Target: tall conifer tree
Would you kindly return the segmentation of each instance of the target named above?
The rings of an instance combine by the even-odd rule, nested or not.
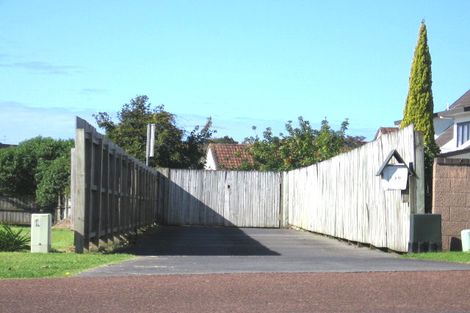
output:
[[[402,129],[410,124],[414,124],[415,130],[422,132],[424,136],[425,178],[425,211],[430,213],[432,204],[432,171],[434,158],[439,154],[440,150],[434,139],[433,113],[434,109],[432,89],[432,83],[431,58],[427,41],[427,31],[424,19],[421,23],[417,45],[415,49],[409,80],[409,88],[404,111],[404,116],[400,126]]]
[[[427,41],[427,29],[424,21],[422,21],[419,32],[419,36],[413,59],[409,81],[409,88],[404,111],[404,116],[400,126],[402,128],[414,123],[415,130],[423,132],[424,136],[425,156],[429,162],[439,153],[439,148],[436,144],[434,138],[433,114],[434,106],[433,101],[432,84],[431,58]]]

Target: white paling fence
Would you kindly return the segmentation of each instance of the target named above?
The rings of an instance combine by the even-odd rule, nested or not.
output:
[[[326,161],[304,168],[282,173],[258,172],[184,170],[165,169],[157,199],[164,199],[158,211],[159,221],[165,224],[252,227],[281,227],[292,226],[336,237],[400,251],[407,251],[410,232],[410,215],[414,213],[424,213],[424,181],[422,136],[409,127],[395,133],[384,135],[375,141]],[[389,154],[395,149],[407,164],[417,175],[409,177],[407,190],[385,190],[381,177],[376,175]]]
[[[220,171],[188,170],[179,170],[171,169],[166,172],[168,188],[161,189],[166,193],[160,196],[168,199],[163,209],[162,218],[164,224],[175,225],[199,225],[222,226],[251,227],[279,227],[280,189],[280,182],[281,174],[272,172]]]
[[[424,213],[424,178],[422,136],[411,127],[383,136],[377,140],[361,147],[328,160],[308,167],[283,173],[283,208],[286,212],[287,224],[303,229],[353,241],[371,244],[377,247],[384,247],[398,251],[407,251],[410,232],[410,215],[414,213]],[[408,190],[404,192],[400,190],[385,190],[380,176],[375,176],[387,156],[394,149],[400,154],[406,163],[414,168],[417,176],[410,177]]]
[[[384,135],[375,141],[326,161],[304,168],[283,173],[267,172],[185,170],[171,169],[153,170],[128,155],[85,121],[77,118],[76,142],[72,154],[72,184],[71,189],[76,250],[82,251],[111,242],[117,237],[154,222],[173,225],[195,225],[249,227],[283,227],[292,226],[336,237],[400,251],[407,251],[410,234],[410,216],[414,213],[424,213],[424,170],[422,136],[414,131],[412,126],[391,134]],[[416,175],[409,178],[407,191],[385,190],[381,177],[376,175],[388,155],[395,149],[406,164],[413,168]]]

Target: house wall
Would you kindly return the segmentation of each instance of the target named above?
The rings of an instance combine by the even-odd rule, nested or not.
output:
[[[207,151],[205,167],[204,166],[205,170],[217,170],[216,164],[213,156],[212,149],[210,148],[208,148]]]
[[[454,120],[454,126],[453,124],[454,132],[453,141],[454,145],[454,149],[462,149],[470,146],[470,140],[462,144],[461,146],[457,147],[457,124],[470,121],[470,113],[465,113],[463,114],[455,117]]]
[[[470,228],[470,160],[443,158],[437,158],[434,163],[433,184],[433,214],[441,214],[442,220],[442,244],[443,250],[461,250],[460,234],[461,230]]]

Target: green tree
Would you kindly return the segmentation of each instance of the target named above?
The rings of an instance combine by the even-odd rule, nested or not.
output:
[[[143,161],[145,160],[145,151],[147,128],[147,124],[152,123],[156,124],[155,150],[154,165],[159,167],[182,168],[202,168],[204,164],[203,158],[205,154],[204,146],[211,137],[213,132],[211,129],[212,123],[210,117],[203,127],[196,126],[189,134],[177,127],[175,115],[166,111],[163,105],[157,106],[153,108],[147,96],[143,95],[130,100],[130,102],[123,105],[122,109],[117,114],[118,122],[114,122],[108,113],[104,112],[100,112],[94,116],[99,127],[103,128],[110,139],[132,155]]]
[[[418,41],[415,50],[409,80],[409,89],[404,110],[404,116],[400,126],[402,128],[407,126],[413,124],[416,130],[423,133],[424,141],[425,167],[425,179],[427,187],[426,204],[426,208],[429,210],[431,203],[432,172],[433,160],[439,154],[440,150],[435,142],[434,136],[433,113],[434,109],[432,89],[432,84],[431,57],[427,41],[427,29],[424,21],[422,21],[419,31]]]
[[[43,167],[37,176],[38,180],[36,191],[36,200],[38,205],[46,207],[55,205],[57,202],[59,197],[63,199],[65,197],[70,195],[70,176],[71,166],[70,157],[67,155],[62,155]]]
[[[37,137],[22,142],[17,146],[4,149],[0,149],[0,193],[9,196],[35,196],[37,203],[43,207],[51,207],[57,204],[58,197],[67,194],[69,189],[70,171],[70,150],[73,144],[73,140],[55,140],[51,138]]]
[[[415,130],[423,132],[424,138],[424,145],[427,158],[434,158],[439,152],[439,148],[435,142],[434,137],[433,114],[434,109],[432,89],[432,85],[431,58],[427,41],[427,30],[423,20],[420,27],[418,41],[415,50],[409,80],[409,89],[404,110],[404,116],[400,126],[402,128],[414,123]]]
[[[209,140],[209,143],[220,144],[238,144],[238,141],[234,140],[232,137],[228,136],[224,136],[224,137],[213,138]]]
[[[246,138],[244,142],[250,144],[249,152],[253,155],[254,161],[254,165],[244,164],[241,170],[255,169],[265,171],[284,171],[307,166],[330,158],[334,156],[360,146],[363,142],[364,137],[353,137],[345,135],[350,122],[346,119],[342,124],[338,131],[333,130],[330,126],[326,118],[322,121],[320,130],[314,129],[309,122],[299,116],[297,128],[293,125],[292,121],[288,121],[285,126],[287,132],[278,136],[273,135],[271,128],[267,128],[263,133],[263,138],[259,138],[258,136]]]

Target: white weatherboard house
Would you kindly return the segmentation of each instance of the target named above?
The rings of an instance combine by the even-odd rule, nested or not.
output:
[[[444,111],[436,113],[434,117],[435,136],[436,142],[439,146],[441,150],[441,155],[449,157],[466,158],[470,159],[470,90],[469,90]]]

